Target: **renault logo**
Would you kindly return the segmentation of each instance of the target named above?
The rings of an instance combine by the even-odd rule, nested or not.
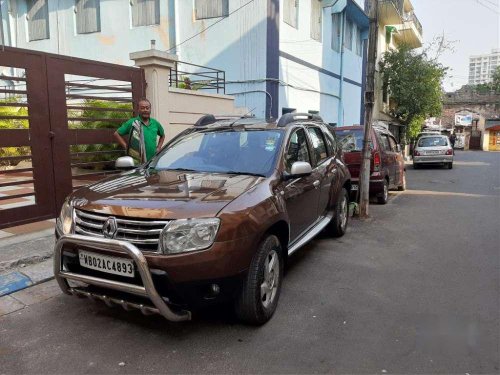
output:
[[[109,238],[111,239],[115,237],[117,230],[117,225],[116,218],[114,217],[109,217],[103,225],[102,228],[102,232],[104,236],[104,237]]]

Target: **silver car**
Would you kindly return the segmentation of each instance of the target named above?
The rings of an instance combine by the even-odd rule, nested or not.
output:
[[[413,163],[414,169],[418,169],[422,164],[441,164],[448,167],[448,169],[453,169],[453,160],[454,154],[448,137],[443,135],[426,135],[418,139],[413,156]]]

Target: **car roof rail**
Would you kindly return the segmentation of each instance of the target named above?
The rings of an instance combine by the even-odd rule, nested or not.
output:
[[[243,119],[247,119],[255,118],[255,116],[253,115],[220,115],[206,114],[198,119],[194,125],[195,126],[204,126],[212,124],[220,120],[226,120],[237,119],[235,120]]]
[[[280,118],[277,124],[278,127],[285,127],[291,123],[292,123],[303,118],[314,121],[323,122],[323,120],[320,116],[316,114],[306,113],[287,113],[280,117]]]
[[[208,114],[199,118],[194,125],[195,127],[200,126],[204,126],[215,123],[217,121],[214,115],[212,114]]]

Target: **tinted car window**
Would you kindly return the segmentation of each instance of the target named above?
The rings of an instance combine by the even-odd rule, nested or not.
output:
[[[308,148],[306,136],[304,129],[299,129],[291,135],[287,150],[285,156],[286,171],[291,172],[291,168],[294,162],[301,161],[311,163]]]
[[[339,139],[340,144],[341,144],[344,151],[349,152],[357,151],[361,151],[363,147],[363,143],[364,131],[360,129],[350,129],[342,130],[334,130]]]
[[[315,155],[315,158],[318,164],[324,160],[328,159],[328,155],[325,142],[323,136],[322,131],[318,128],[312,127],[307,129],[311,139],[313,151]]]
[[[420,139],[418,142],[418,147],[429,147],[444,146],[448,146],[448,142],[446,137],[425,137]]]
[[[397,143],[393,137],[389,136],[388,137],[389,141],[391,150],[394,152],[397,152]]]
[[[387,151],[391,151],[391,147],[389,141],[388,136],[383,134],[380,134],[381,144],[383,149]]]
[[[149,167],[159,170],[174,170],[182,169],[203,172],[231,172],[269,175],[274,168],[275,162],[281,146],[283,132],[274,130],[248,130],[244,131],[222,130],[204,131],[192,133],[187,136],[181,138],[166,148],[152,160]]]

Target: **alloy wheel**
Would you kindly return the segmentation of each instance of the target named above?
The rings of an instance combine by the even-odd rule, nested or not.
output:
[[[264,268],[264,280],[261,286],[261,301],[264,308],[266,308],[272,304],[276,296],[280,280],[280,267],[278,254],[275,250],[271,250],[267,256],[265,261]]]

